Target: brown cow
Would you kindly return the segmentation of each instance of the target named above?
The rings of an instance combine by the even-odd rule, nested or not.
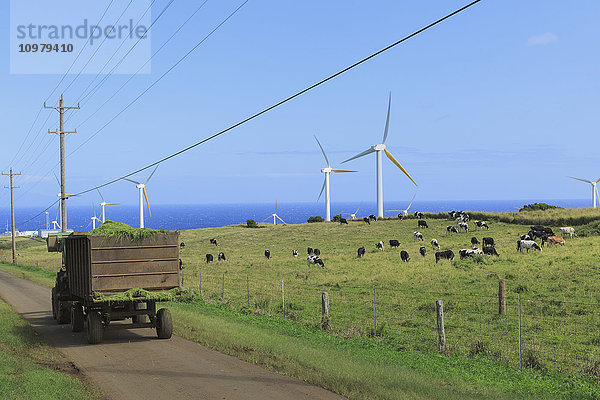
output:
[[[548,245],[559,244],[562,246],[566,245],[565,244],[565,239],[561,236],[549,236],[547,239]]]

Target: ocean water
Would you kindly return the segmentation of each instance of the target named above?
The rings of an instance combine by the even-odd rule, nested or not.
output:
[[[247,219],[253,219],[258,222],[272,222],[273,218],[269,216],[275,211],[275,204],[249,203],[251,204],[207,204],[185,205],[153,205],[151,217],[145,209],[145,224],[148,228],[179,230],[245,224]],[[591,207],[590,199],[570,199],[568,200],[496,200],[434,201],[415,201],[409,211],[435,212],[457,210],[488,211],[515,211],[515,207],[521,207],[525,204],[542,202],[567,208]],[[287,224],[296,224],[305,222],[309,217],[318,215],[324,217],[325,207],[323,202],[305,202],[303,203],[279,203],[277,213]],[[39,208],[16,208],[15,213],[17,230],[23,231],[43,228],[46,221],[46,214],[30,219],[43,210]],[[106,207],[106,219],[120,221],[135,227],[139,226],[139,215],[138,206],[119,205]],[[85,231],[91,229],[90,219],[94,214],[94,210],[90,207],[68,207],[68,228],[77,231]],[[358,217],[376,213],[376,202],[345,202],[331,204],[332,215],[354,212],[360,206]],[[5,232],[7,223],[10,227],[10,209],[0,207],[0,232]],[[385,209],[404,209],[409,202],[390,201],[385,203]],[[57,205],[48,211],[49,222],[57,218]],[[386,215],[395,216],[396,212],[386,212]],[[96,211],[99,218],[99,206]]]

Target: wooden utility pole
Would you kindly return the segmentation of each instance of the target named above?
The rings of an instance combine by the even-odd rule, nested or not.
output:
[[[77,133],[77,131],[64,131],[64,116],[65,110],[72,109],[79,109],[79,103],[77,107],[65,107],[63,97],[61,94],[61,96],[58,107],[48,106],[44,103],[44,108],[49,108],[58,110],[60,115],[60,127],[58,131],[52,131],[48,130],[48,133],[60,134],[60,159],[61,179],[60,183],[61,189],[60,199],[61,217],[61,232],[67,232],[67,221],[66,198],[67,200],[66,189],[65,164],[65,139],[64,137],[65,133]]]
[[[19,173],[13,173],[12,167],[9,174],[2,173],[2,175],[9,176],[10,182],[10,186],[5,186],[5,188],[10,189],[11,195],[11,210],[12,232],[12,261],[15,265],[17,261],[16,254],[16,238],[15,225],[14,206],[14,202],[13,189],[20,188],[13,186],[13,175],[22,175]]]

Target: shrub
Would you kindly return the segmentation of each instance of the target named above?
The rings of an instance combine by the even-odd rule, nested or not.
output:
[[[335,222],[340,222],[342,218],[343,218],[341,214],[336,214],[338,215],[333,216],[332,221]]]
[[[247,219],[247,221],[246,223],[248,228],[257,228],[259,227],[255,220],[251,219]]]
[[[307,222],[310,223],[318,222],[322,222],[325,220],[320,216],[312,216],[308,218]]]
[[[536,211],[540,210],[542,211],[550,209],[564,209],[561,207],[555,206],[544,203],[534,203],[532,204],[528,204],[523,206],[523,208],[519,209],[519,212],[524,211]]]

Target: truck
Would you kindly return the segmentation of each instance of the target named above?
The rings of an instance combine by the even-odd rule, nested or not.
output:
[[[117,329],[154,328],[159,339],[171,338],[173,326],[171,314],[167,308],[156,309],[158,302],[173,300],[180,291],[180,273],[181,263],[179,256],[179,232],[161,232],[137,238],[129,235],[111,236],[75,232],[70,233],[50,235],[47,240],[48,252],[62,252],[62,266],[57,273],[55,285],[52,289],[52,314],[59,324],[71,324],[72,332],[80,332],[86,329],[87,339],[90,344],[101,343],[104,330]]]

